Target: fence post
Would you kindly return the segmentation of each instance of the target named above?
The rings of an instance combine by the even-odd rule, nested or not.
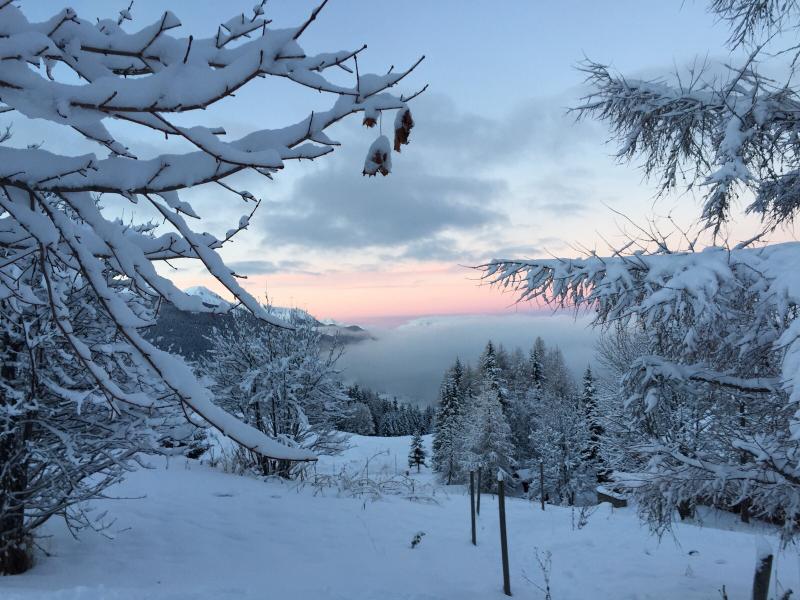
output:
[[[476,514],[478,515],[480,514],[481,496],[481,487],[482,471],[481,467],[478,467],[477,474],[477,478],[476,501]]]
[[[501,469],[497,474],[498,488],[499,520],[500,524],[501,551],[502,557],[503,581],[504,595],[511,596],[510,583],[506,525],[504,479],[503,471]]]
[[[755,575],[754,575],[752,596],[753,600],[767,600],[769,591],[773,557],[772,549],[767,541],[762,537],[756,540],[757,548],[757,558]]]
[[[545,509],[545,497],[544,474],[544,470],[543,461],[540,461],[540,496],[541,510],[544,511]]]
[[[474,471],[470,471],[470,495],[471,517],[471,540],[473,545],[477,545],[476,542],[476,524],[475,501],[474,476]]]

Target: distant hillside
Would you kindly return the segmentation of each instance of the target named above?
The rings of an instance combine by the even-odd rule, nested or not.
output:
[[[180,310],[170,303],[163,303],[156,324],[148,330],[147,337],[159,348],[177,353],[190,360],[194,360],[212,348],[212,343],[208,338],[213,336],[215,329],[224,329],[232,323],[232,316],[227,314],[195,313]],[[356,325],[345,326],[323,323],[307,313],[305,313],[321,330],[324,342],[331,343],[337,336],[344,345],[354,344],[372,338],[369,332]],[[228,302],[212,291],[204,287],[198,286],[184,290],[189,294],[201,297],[205,303],[214,306],[231,306]],[[279,318],[288,313],[290,309],[275,306],[272,310]],[[253,327],[267,327],[263,323],[253,318]]]

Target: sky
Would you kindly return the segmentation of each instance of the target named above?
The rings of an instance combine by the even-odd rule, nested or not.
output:
[[[543,330],[551,343],[572,344],[576,369],[587,360],[592,337],[584,321],[564,317],[544,324],[542,307],[516,304],[514,296],[483,284],[473,267],[491,258],[568,256],[622,242],[628,223],[669,216],[688,228],[699,215],[699,199],[688,195],[654,200],[654,189],[635,165],[617,163],[604,125],[568,114],[586,92],[578,63],[587,58],[608,64],[628,77],[658,77],[694,64],[696,57],[721,63],[730,58],[725,43],[729,30],[706,11],[706,2],[687,0],[567,0],[560,2],[449,0],[331,0],[301,39],[307,54],[369,46],[359,61],[360,72],[384,72],[391,65],[400,70],[425,54],[425,61],[400,86],[405,93],[430,86],[411,106],[415,122],[410,144],[393,157],[393,172],[387,177],[365,178],[361,174],[366,149],[380,132],[362,127],[358,116],[344,121],[327,132],[343,146],[319,161],[288,164],[272,181],[253,174],[238,175],[230,182],[263,200],[249,227],[222,251],[228,265],[248,277],[242,284],[257,297],[267,295],[272,304],[304,308],[319,318],[359,324],[381,332],[380,340],[352,351],[347,363],[352,375],[369,381],[371,372],[394,382],[397,393],[429,395],[435,384],[430,372],[441,371],[456,353],[475,357],[488,336],[513,348]],[[282,126],[329,107],[333,98],[280,81],[258,80],[201,115],[190,115],[182,124],[222,125],[233,138],[258,128]],[[167,7],[181,19],[185,30],[174,35],[213,36],[219,23],[251,7],[256,0],[134,0],[134,25],[154,23]],[[202,228],[221,236],[250,208],[218,187],[204,186],[183,194],[203,219]],[[98,151],[83,140],[51,136],[46,122],[15,123],[15,143],[43,143],[45,148],[70,154]],[[302,0],[269,0],[265,9],[276,27],[299,25],[316,4]],[[112,124],[120,138],[145,158],[164,151],[170,141]],[[181,265],[167,273],[182,288],[202,284],[225,295],[220,285],[197,267]],[[72,4],[82,18],[113,17],[128,1],[74,0]],[[22,4],[30,19],[44,19],[61,9],[61,1],[39,0]],[[109,207],[136,221],[152,217],[142,207]],[[740,221],[730,233],[743,240],[752,223]],[[400,355],[404,366],[389,373],[384,366]],[[392,115],[383,130],[391,136]]]
[[[407,65],[423,54],[427,57],[402,88],[409,92],[429,83],[428,91],[411,104],[416,124],[408,146],[394,158],[394,172],[386,178],[365,178],[360,174],[365,152],[377,133],[362,127],[354,117],[329,132],[344,145],[322,161],[291,164],[271,182],[253,174],[234,180],[264,200],[250,227],[223,255],[236,271],[249,275],[244,285],[257,296],[267,293],[273,303],[303,307],[319,317],[381,326],[427,315],[493,314],[531,309],[512,305],[514,299],[476,281],[478,273],[468,268],[492,257],[528,257],[577,254],[577,247],[601,247],[620,238],[618,211],[639,222],[652,215],[674,214],[688,223],[697,215],[697,201],[686,197],[653,204],[653,190],[634,166],[616,164],[603,125],[590,121],[578,122],[565,111],[580,102],[582,75],[575,66],[586,57],[609,63],[627,75],[656,74],[691,63],[697,54],[724,59],[727,30],[705,11],[705,2],[632,0],[543,2],[455,0],[388,2],[332,0],[303,38],[307,53],[369,46],[360,63],[362,73]],[[282,82],[258,81],[202,116],[205,122],[224,126],[232,136],[256,128],[289,123],[329,104],[332,99],[310,90],[295,90]],[[243,10],[249,12],[252,1],[135,0],[134,24],[153,23],[167,7],[182,20],[186,34],[213,36],[218,23]],[[185,195],[204,219],[203,227],[220,234],[233,226],[247,208],[210,185]],[[315,5],[301,0],[269,0],[266,11],[277,27],[298,24]],[[73,3],[82,18],[112,17],[125,2],[83,0]],[[221,291],[199,268],[182,268],[170,274],[183,287],[200,284]],[[60,1],[24,2],[29,18],[43,18],[57,11]],[[125,131],[131,145],[157,152],[164,143],[146,133]],[[143,217],[138,208],[125,207],[132,218]]]

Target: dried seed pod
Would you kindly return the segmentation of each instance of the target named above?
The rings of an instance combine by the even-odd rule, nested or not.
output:
[[[399,110],[396,115],[394,126],[395,130],[394,145],[394,149],[397,153],[401,151],[401,145],[407,145],[409,142],[410,131],[414,126],[414,122],[410,111],[407,107]]]
[[[375,176],[378,172],[385,176],[391,172],[391,149],[388,138],[382,134],[372,143],[368,151],[362,174],[366,176]]]
[[[375,109],[371,108],[364,109],[364,117],[362,123],[365,127],[371,128],[375,126],[377,122],[379,116],[379,112]]]

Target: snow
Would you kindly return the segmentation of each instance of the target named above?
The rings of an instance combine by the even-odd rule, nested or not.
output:
[[[225,301],[220,295],[203,286],[193,286],[184,290],[185,293],[191,296],[199,297],[203,303],[215,307],[219,306],[225,308],[227,308],[231,306],[229,302]]]
[[[193,461],[153,459],[153,469],[136,472],[110,494],[121,499],[92,503],[115,519],[111,539],[86,531],[75,541],[58,521],[47,524],[40,544],[53,556],[40,558],[30,573],[2,579],[2,600],[81,600],[105,598],[116,600],[259,599],[480,599],[503,598],[496,498],[484,495],[478,525],[478,547],[470,545],[469,500],[460,486],[436,490],[437,504],[413,502],[389,495],[378,501],[341,497],[331,490],[315,496],[311,487],[230,475]],[[536,562],[536,553],[552,552],[551,589],[555,600],[597,598],[694,599],[719,597],[718,591],[724,584],[730,598],[749,598],[758,537],[770,536],[769,544],[776,549],[775,568],[781,586],[800,589],[796,552],[776,550],[780,546],[769,530],[745,527],[723,518],[706,517],[706,528],[681,523],[660,541],[639,524],[634,509],[613,509],[607,504],[596,509],[585,527],[577,529],[578,511],[548,506],[544,513],[536,505],[517,498],[506,499],[512,588],[515,598],[541,599],[542,574]],[[370,470],[405,471],[410,438],[368,438],[353,435],[353,447],[340,457],[324,457],[317,466],[318,473],[361,468],[366,459],[372,457]],[[425,468],[417,478],[429,484],[434,478]],[[423,531],[425,537],[412,549],[412,538]]]

